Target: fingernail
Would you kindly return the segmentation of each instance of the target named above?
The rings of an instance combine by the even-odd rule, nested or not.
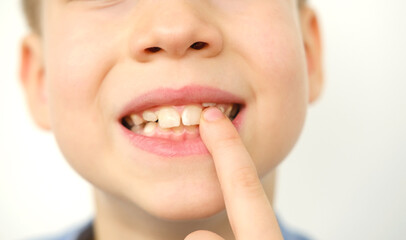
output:
[[[206,109],[203,114],[204,119],[208,121],[209,122],[213,122],[218,120],[224,118],[225,115],[217,108],[215,107],[211,107],[207,109]]]

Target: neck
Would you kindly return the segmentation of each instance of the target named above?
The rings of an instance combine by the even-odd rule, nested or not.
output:
[[[96,189],[94,191],[96,207],[96,213],[94,225],[96,240],[121,239],[125,240],[130,239],[157,240],[165,239],[168,240],[175,240],[183,239],[192,232],[199,230],[208,230],[216,233],[226,239],[235,239],[225,210],[208,218],[195,220],[181,221],[171,221],[158,218],[146,212],[134,204],[111,195]],[[275,173],[273,171],[261,179],[265,191],[272,205],[275,179]]]

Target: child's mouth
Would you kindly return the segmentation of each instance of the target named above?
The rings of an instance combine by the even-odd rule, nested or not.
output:
[[[121,120],[121,124],[126,128],[136,134],[148,137],[167,139],[175,141],[182,141],[188,139],[193,139],[199,137],[199,129],[200,115],[204,109],[213,106],[218,108],[232,121],[236,118],[241,108],[241,104],[223,103],[197,103],[195,104],[191,104],[179,106],[157,106],[143,111],[139,113],[134,113],[124,116]]]
[[[123,133],[134,147],[154,154],[166,157],[198,155],[205,155],[209,154],[208,150],[200,137],[199,129],[200,115],[205,108],[212,106],[218,107],[225,115],[231,119],[233,124],[238,131],[242,125],[247,111],[247,107],[243,98],[230,92],[216,88],[205,86],[193,85],[189,85],[178,89],[166,88],[159,88],[145,93],[134,98],[125,105],[118,115],[117,119]]]

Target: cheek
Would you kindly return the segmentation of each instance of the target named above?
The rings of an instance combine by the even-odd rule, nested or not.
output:
[[[249,120],[251,126],[255,126],[255,131],[247,131],[248,139],[246,143],[254,159],[256,159],[260,170],[264,173],[278,164],[291,151],[299,136],[303,126],[306,114],[308,94],[308,90],[305,55],[300,36],[300,32],[289,24],[280,23],[274,25],[279,27],[275,27],[263,28],[263,31],[252,33],[259,37],[244,48],[248,49],[245,55],[249,56],[253,76],[250,80],[255,95],[253,107],[255,106],[250,115],[254,117]]]
[[[266,112],[269,112],[269,106],[275,110],[301,108],[305,107],[307,103],[308,87],[307,81],[306,58],[300,28],[296,20],[296,13],[291,8],[290,4],[286,3],[277,4],[269,2],[267,7],[256,7],[256,14],[255,18],[240,17],[232,24],[239,27],[230,27],[229,35],[234,37],[230,42],[233,49],[241,54],[249,71],[249,79],[258,105],[264,104]]]
[[[107,73],[110,69],[114,60],[113,46],[112,42],[105,42],[97,41],[95,35],[66,28],[64,33],[54,30],[58,33],[52,36],[48,36],[46,44],[47,48],[45,58],[51,60],[46,62],[46,75],[50,108],[52,128],[58,143],[67,160],[76,168],[91,168],[93,161],[104,153],[108,151],[107,146],[109,146],[108,142],[107,131],[103,128],[105,119],[105,114],[100,102],[103,101],[100,91]]]
[[[44,34],[44,46],[48,46],[45,51],[46,67],[50,94],[54,96],[51,103],[53,103],[52,112],[55,112],[54,117],[60,116],[65,119],[73,119],[83,118],[83,120],[89,117],[93,121],[97,121],[99,116],[93,116],[97,111],[97,105],[99,101],[100,89],[104,83],[105,78],[117,59],[120,52],[120,40],[121,36],[111,33],[114,32],[113,24],[96,24],[99,22],[86,19],[82,11],[73,11],[68,7],[56,7],[52,5],[54,9],[47,19]],[[55,119],[54,124],[58,126],[58,119]]]
[[[254,114],[255,124],[256,130],[251,138],[253,141],[248,142],[249,148],[256,149],[253,153],[253,157],[258,160],[258,164],[264,166],[260,168],[264,173],[267,169],[271,169],[278,165],[287,155],[291,150],[296,142],[302,130],[305,119],[307,107],[307,84],[305,84],[306,75],[301,67],[304,65],[292,58],[290,62],[286,64],[271,64],[265,67],[269,70],[266,71],[265,78],[260,78],[254,85],[256,94]]]
[[[263,150],[260,154],[261,158],[274,166],[284,159],[291,150],[296,142],[302,129],[306,115],[308,92],[306,81],[307,77],[305,69],[305,62],[300,51],[294,51],[287,46],[293,46],[295,44],[283,46],[286,42],[283,42],[277,46],[273,56],[265,60],[270,65],[263,65],[262,68],[265,77],[260,79],[254,84],[257,93],[256,98],[258,117],[257,121],[260,128],[257,132],[261,134],[257,136],[259,144],[262,145],[258,148]],[[269,156],[274,158],[269,162]]]

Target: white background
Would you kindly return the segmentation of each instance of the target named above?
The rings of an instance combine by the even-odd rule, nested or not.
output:
[[[302,136],[297,146],[280,168],[275,208],[284,221],[309,234],[316,239],[336,240],[367,239],[406,239],[406,105],[406,2],[402,0],[381,1],[377,0],[338,1],[314,0],[313,4],[321,17],[325,51],[325,71],[326,85],[322,99],[310,108],[308,119]],[[92,202],[89,186],[71,170],[62,158],[52,136],[37,129],[29,117],[17,77],[18,49],[19,40],[26,30],[18,5],[19,0],[0,1],[0,66],[1,70],[0,87],[0,240],[20,239],[60,231],[92,217]]]

